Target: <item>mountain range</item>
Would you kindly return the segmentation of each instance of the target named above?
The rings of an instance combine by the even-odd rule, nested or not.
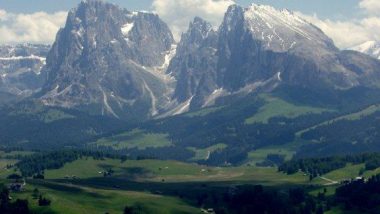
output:
[[[144,120],[149,118],[169,116],[213,105],[219,99],[223,97],[249,93],[259,90],[270,91],[282,84],[301,86],[316,90],[320,88],[347,89],[359,86],[376,87],[379,83],[379,61],[353,51],[340,51],[334,44],[320,29],[287,10],[278,10],[268,6],[253,4],[245,9],[237,5],[230,6],[221,25],[217,28],[198,17],[191,22],[188,31],[183,34],[180,41],[176,43],[168,26],[155,14],[144,12],[132,12],[101,1],[82,1],[79,6],[69,12],[65,27],[59,31],[55,42],[47,54],[48,46],[34,49],[43,53],[33,53],[33,47],[23,49],[29,54],[20,55],[9,53],[3,55],[10,57],[16,57],[18,65],[27,59],[32,63],[24,68],[33,71],[26,74],[20,69],[7,67],[15,74],[23,73],[18,79],[26,75],[33,75],[25,80],[34,83],[29,85],[20,80],[20,86],[14,85],[6,69],[3,81],[8,92],[29,95],[41,88],[33,97],[47,106],[55,106],[90,111],[95,114],[106,115],[125,119],[137,117]]]
[[[377,54],[373,43],[350,50],[339,50],[330,38],[317,27],[288,10],[279,10],[269,6],[253,4],[245,8],[235,4],[229,7],[220,26],[215,26],[196,16],[178,42],[175,41],[169,27],[157,14],[146,12],[134,12],[99,0],[86,0],[69,12],[65,26],[60,29],[52,46],[25,45],[21,46],[5,46],[0,48],[0,93],[7,98],[2,99],[6,106],[2,111],[3,124],[9,124],[13,121],[21,121],[26,128],[30,122],[35,127],[50,125],[49,136],[30,128],[21,136],[16,134],[17,124],[0,126],[0,131],[13,134],[0,138],[0,142],[10,144],[15,140],[18,145],[51,143],[55,141],[53,133],[58,132],[64,124],[64,130],[70,129],[70,136],[84,136],[66,144],[85,143],[119,133],[123,130],[138,128],[149,133],[167,133],[173,144],[165,149],[165,155],[189,156],[189,148],[207,148],[222,142],[229,148],[209,158],[214,160],[231,162],[249,151],[268,145],[289,143],[302,135],[312,142],[318,141],[319,151],[327,151],[326,142],[320,139],[330,139],[322,133],[311,135],[308,128],[319,128],[318,124],[363,110],[380,102],[380,60],[360,52]],[[265,107],[271,110],[269,119],[258,119],[254,116],[266,111]],[[357,145],[375,143],[374,139],[358,140]],[[104,127],[92,123],[102,117]],[[161,149],[152,149],[153,155],[162,154]],[[78,132],[69,128],[75,123]],[[363,126],[363,133],[372,127]],[[351,138],[346,140],[338,143],[350,143]],[[136,155],[142,151],[132,150]],[[291,107],[283,109],[282,104]],[[302,149],[309,152],[311,147]],[[60,147],[64,143],[59,139]]]

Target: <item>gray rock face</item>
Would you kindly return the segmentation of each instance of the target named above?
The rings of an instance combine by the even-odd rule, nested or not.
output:
[[[168,101],[167,94],[169,90],[167,76],[161,72],[165,65],[167,56],[171,49],[174,42],[173,36],[165,23],[161,21],[157,15],[141,12],[131,12],[113,5],[99,1],[92,0],[83,2],[77,8],[70,11],[65,27],[60,30],[48,56],[43,73],[46,77],[46,82],[39,96],[43,103],[47,105],[84,109],[117,117],[138,117],[145,118],[158,114],[160,110]]]
[[[357,52],[349,51],[340,51],[321,30],[287,10],[277,10],[268,6],[252,5],[246,9],[236,5],[230,6],[220,27],[216,30],[207,22],[197,17],[190,23],[188,31],[183,34],[180,42],[175,44],[169,28],[157,15],[143,12],[133,12],[96,0],[89,0],[81,3],[77,8],[70,11],[65,27],[59,31],[56,41],[48,55],[42,75],[46,81],[37,97],[46,105],[80,109],[97,114],[101,113],[119,118],[128,118],[143,119],[173,115],[215,104],[218,99],[225,96],[243,95],[256,91],[270,91],[282,84],[310,87],[316,90],[323,88],[346,89],[360,85],[379,87],[380,61]]]
[[[341,52],[321,30],[291,12],[287,10],[277,10],[269,6],[253,5],[247,8],[243,8],[237,5],[230,6],[218,31],[202,37],[198,29],[204,29],[192,23],[188,32],[183,36],[176,55],[169,67],[170,72],[177,73],[178,82],[175,95],[178,100],[183,101],[190,99],[190,107],[197,108],[213,104],[219,97],[243,93],[249,93],[256,90],[272,90],[280,84],[287,84],[307,87],[315,89],[322,88],[346,89],[361,85],[372,87],[378,87],[379,81],[380,65],[378,61],[357,52]],[[208,53],[204,50],[214,50]]]
[[[30,96],[33,92],[37,91],[41,87],[43,83],[43,79],[40,73],[42,68],[46,62],[46,56],[51,46],[45,45],[37,45],[25,44],[23,45],[14,45],[0,46],[0,92],[9,94],[13,96],[20,97],[25,97]]]
[[[336,48],[331,40],[321,31],[313,25],[296,16],[291,12],[284,10],[280,11],[268,6],[253,5],[247,8],[243,8],[236,6],[231,6],[220,29],[219,44],[219,70],[223,71],[219,83],[226,86],[230,90],[236,90],[241,87],[250,82],[261,81],[272,77],[278,73],[282,80],[290,84],[294,84],[315,87],[349,88],[360,84],[357,74],[348,67],[339,62],[341,52]]]
[[[192,104],[198,107],[202,103],[203,95],[209,95],[216,87],[215,83],[216,79],[216,73],[215,71],[217,59],[215,54],[217,49],[217,34],[210,24],[197,16],[190,24],[188,31],[182,35],[181,41],[178,45],[177,49],[177,53],[171,62],[167,72],[173,74],[177,80],[177,84],[174,96],[175,99],[180,102],[184,102],[190,99],[192,100]],[[193,99],[196,94],[197,96]]]

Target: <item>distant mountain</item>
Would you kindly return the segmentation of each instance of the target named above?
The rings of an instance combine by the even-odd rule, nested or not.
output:
[[[51,47],[47,45],[40,45],[25,44],[21,45],[6,45],[0,46],[0,91],[3,95],[7,94],[12,97],[26,97],[39,90],[43,83],[43,79],[41,75],[41,69],[46,63],[46,56]]]
[[[335,46],[331,39],[324,34],[320,29],[287,10],[278,10],[273,7],[253,4],[246,8],[235,5],[230,6],[219,29],[215,31],[208,23],[197,17],[191,24],[188,32],[184,33],[178,46],[177,53],[167,71],[177,77],[177,82],[175,98],[193,109],[200,108],[214,104],[220,97],[233,96],[261,91],[271,91],[280,85],[289,85],[300,86],[316,90],[327,88],[342,90],[360,86],[376,87],[380,82],[379,62],[358,52],[341,51]]]
[[[45,66],[42,72],[46,77],[46,82],[38,96],[45,105],[79,109],[98,114],[102,114],[120,118],[146,119],[158,114],[165,107],[169,104],[169,98],[171,77],[163,72],[167,65],[174,43],[172,34],[168,27],[157,15],[144,12],[131,12],[112,4],[92,0],[81,2],[78,7],[70,11],[67,19],[66,26],[58,32],[57,38],[48,55]]]
[[[369,55],[374,57],[378,59],[380,59],[380,42],[372,41],[368,41],[362,44],[351,48],[353,50],[361,52]]]

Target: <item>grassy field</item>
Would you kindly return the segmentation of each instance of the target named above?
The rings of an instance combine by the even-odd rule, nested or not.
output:
[[[279,98],[268,95],[262,95],[261,97],[265,100],[266,104],[260,108],[259,112],[252,116],[246,119],[245,124],[264,123],[268,123],[269,119],[274,117],[281,116],[289,118],[295,118],[302,115],[314,113],[317,114],[330,110],[325,109],[312,107],[308,106],[298,106],[285,101]]]
[[[195,153],[194,157],[189,161],[207,160],[212,153],[218,150],[222,150],[226,148],[228,146],[225,144],[217,144],[210,147],[203,149],[198,149],[193,147],[189,147],[188,149],[195,152]]]
[[[285,156],[285,160],[290,160],[293,156],[295,154],[295,150],[293,150],[289,148],[284,147],[284,148],[276,146],[272,146],[274,147],[269,147],[261,148],[257,150],[249,152],[248,155],[248,162],[246,163],[253,165],[257,165],[255,164],[263,161],[266,160],[267,156],[270,154],[276,154]]]
[[[45,180],[27,180],[25,190],[19,193],[11,193],[12,198],[28,199],[33,210],[42,213],[95,213],[121,213],[124,207],[134,205],[138,203],[151,213],[200,213],[200,208],[189,202],[169,194],[162,194],[155,190],[165,191],[168,189],[172,191],[197,191],[192,187],[203,188],[202,185],[223,186],[246,184],[261,184],[269,186],[296,185],[308,184],[308,178],[300,173],[293,175],[288,175],[278,172],[276,168],[261,168],[244,166],[236,167],[208,167],[195,164],[172,161],[150,160],[128,160],[123,162],[112,159],[96,160],[92,158],[84,158],[65,165],[63,168],[45,171]],[[51,206],[47,207],[39,207],[36,199],[32,197],[35,187],[45,197],[52,201]],[[110,169],[115,170],[111,177],[104,177],[102,172]],[[5,176],[0,174],[0,182],[4,182]],[[73,180],[72,176],[77,176]]]
[[[26,189],[20,193],[13,193],[11,197],[23,199],[28,199],[33,210],[42,213],[56,213],[75,214],[79,213],[88,214],[121,213],[126,205],[131,206],[138,203],[150,213],[164,214],[169,213],[200,213],[200,209],[189,205],[177,198],[166,196],[161,196],[146,192],[99,189],[45,181],[31,181],[26,185]],[[47,207],[39,207],[36,199],[32,196],[34,188],[37,188],[42,195],[52,201],[51,206]]]
[[[95,213],[122,213],[123,207],[139,204],[151,213],[201,213],[201,208],[194,205],[194,201],[190,201],[178,196],[176,192],[192,191],[196,194],[199,189],[206,188],[222,188],[245,184],[259,184],[269,187],[279,188],[280,187],[307,186],[314,185],[309,193],[315,196],[326,188],[328,196],[333,195],[337,186],[324,186],[328,181],[318,178],[310,182],[308,176],[301,173],[289,175],[280,172],[274,167],[267,168],[244,165],[237,167],[212,167],[204,166],[193,163],[186,163],[175,161],[151,160],[127,160],[123,162],[117,159],[109,159],[97,160],[89,157],[65,164],[61,169],[45,170],[45,180],[27,180],[25,190],[19,193],[11,193],[12,198],[28,199],[33,210],[42,213]],[[360,170],[365,164],[354,165],[349,164],[344,168],[333,171],[323,176],[329,179],[338,181],[357,177]],[[251,161],[262,159],[269,153],[285,154],[288,158],[292,153],[288,150],[280,150],[274,147],[256,151],[250,154]],[[51,207],[38,207],[36,199],[31,196],[36,187],[44,196],[52,201]],[[15,163],[16,160],[1,160],[0,167],[10,163]],[[115,172],[111,176],[105,177],[102,173],[111,169]],[[377,170],[365,172],[364,176],[370,176],[380,171],[378,168]],[[0,183],[5,181],[6,174],[0,173]],[[334,209],[328,213],[339,213],[340,209]],[[290,149],[295,145],[286,145]]]
[[[168,135],[160,133],[147,133],[142,130],[136,129],[135,130],[110,137],[100,139],[91,145],[103,146],[107,146],[116,149],[126,149],[137,148],[141,150],[151,147],[151,148],[166,147],[173,144],[167,139]]]
[[[355,178],[359,176],[359,172],[361,168],[364,168],[364,164],[360,164],[356,165],[348,164],[347,166],[341,169],[335,170],[323,176],[332,180],[339,181],[340,181],[348,179]]]
[[[111,169],[115,171],[113,177],[127,181],[152,182],[161,182],[163,179],[166,182],[186,182],[233,181],[240,182],[265,183],[269,185],[286,184],[298,184],[307,182],[307,177],[300,174],[292,175],[291,176],[278,172],[276,168],[263,168],[243,166],[239,167],[209,167],[195,164],[185,163],[174,161],[146,160],[128,160],[122,163],[120,160],[113,160],[109,159],[103,160],[95,160],[88,158],[66,164],[63,168],[55,170],[49,170],[45,171],[45,179],[63,179],[68,176],[75,176],[81,179],[96,178],[103,178],[102,172]]]

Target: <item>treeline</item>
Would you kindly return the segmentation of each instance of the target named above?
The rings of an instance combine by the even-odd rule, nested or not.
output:
[[[342,204],[345,210],[350,211],[360,211],[360,213],[379,213],[380,207],[380,174],[372,177],[366,182],[362,180],[354,181],[337,188],[335,198],[336,202]]]
[[[51,149],[60,149],[66,146],[79,146],[83,143],[91,142],[102,135],[108,133],[112,133],[119,132],[129,126],[129,122],[101,116],[90,115],[79,111],[60,108],[47,107],[33,102],[22,102],[15,106],[10,106],[1,108],[0,115],[0,141],[3,146],[11,146],[18,142],[24,142],[23,147],[28,150],[33,149],[40,149],[44,150]],[[68,118],[54,118],[54,112],[64,115],[68,115]],[[46,117],[50,118],[47,122]]]
[[[16,165],[16,166],[24,177],[28,177],[43,174],[44,170],[51,169],[58,169],[64,166],[64,164],[69,163],[84,157],[91,157],[98,160],[106,158],[117,159],[124,161],[128,159],[128,157],[124,155],[120,155],[100,152],[101,151],[91,151],[69,150],[63,150],[61,151],[45,152],[33,154],[28,156],[22,157],[20,161]]]
[[[192,151],[191,151],[186,148],[174,145],[175,146],[160,147],[154,148],[152,147],[141,150],[137,148],[114,149],[109,146],[88,145],[86,148],[95,151],[102,151],[106,153],[116,154],[121,155],[127,155],[131,159],[150,159],[171,160],[186,161],[196,154]]]
[[[231,196],[225,198],[227,207],[223,208],[218,208],[216,213],[230,213],[249,214],[253,213],[262,214],[266,213],[287,214],[289,213],[300,214],[308,213],[323,214],[325,209],[326,210],[330,209],[325,206],[325,203],[305,193],[305,189],[298,188],[290,189],[286,191],[270,190],[266,190],[261,186],[249,186],[245,187],[241,187]]]
[[[380,153],[367,153],[369,154],[350,155],[342,156],[338,156],[318,158],[296,159],[291,160],[286,162],[279,166],[278,170],[290,174],[294,174],[300,170],[305,173],[309,174],[313,178],[325,174],[338,169],[343,168],[349,163],[356,164],[360,164],[365,163],[365,167],[364,170],[372,170],[380,167]]]

